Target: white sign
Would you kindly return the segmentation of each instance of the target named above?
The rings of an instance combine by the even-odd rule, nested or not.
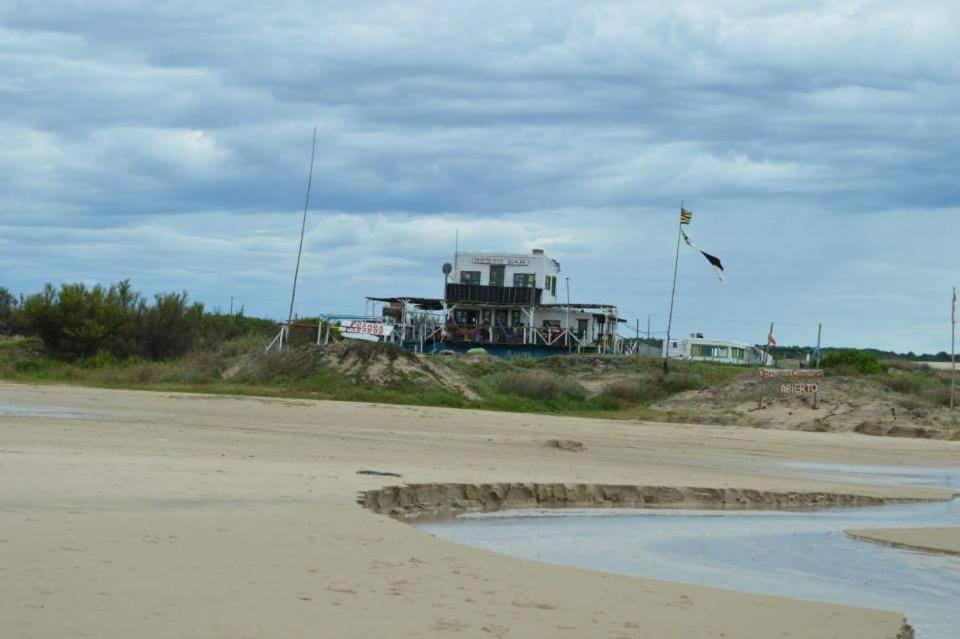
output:
[[[471,259],[474,264],[507,265],[514,266],[525,266],[529,265],[529,259],[521,258],[491,257],[475,257]]]
[[[804,394],[817,393],[819,389],[817,383],[796,383],[792,384],[781,384],[780,391],[783,394]]]
[[[374,341],[382,337],[389,337],[393,331],[393,325],[387,325],[380,323],[353,320],[349,322],[341,325],[341,334],[346,338]]]

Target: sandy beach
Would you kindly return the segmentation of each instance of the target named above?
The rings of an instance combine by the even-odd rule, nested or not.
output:
[[[947,492],[925,487],[873,486],[822,481],[784,463],[794,461],[919,467],[955,465],[960,443],[680,424],[654,424],[396,406],[204,396],[0,384],[0,636],[16,638],[89,637],[466,637],[696,637],[892,639],[903,635],[904,617],[895,611],[875,611],[751,595],[528,562],[446,542],[356,504],[359,493],[404,483],[459,483],[518,482],[677,486],[841,493],[888,498],[946,498]],[[580,453],[546,445],[554,437],[583,443]],[[358,469],[397,473],[401,478],[357,474]]]
[[[934,528],[849,529],[846,533],[854,538],[901,548],[937,553],[960,555],[960,528],[954,527],[946,527]]]

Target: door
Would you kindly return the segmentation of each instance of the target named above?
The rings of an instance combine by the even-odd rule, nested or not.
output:
[[[490,267],[490,278],[489,285],[496,287],[503,287],[505,278],[505,265],[495,265]]]

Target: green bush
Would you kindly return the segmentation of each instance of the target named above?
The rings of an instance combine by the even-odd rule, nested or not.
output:
[[[150,302],[133,290],[129,281],[125,280],[108,287],[97,285],[90,287],[82,283],[61,285],[59,289],[48,283],[42,292],[28,297],[20,304],[4,289],[0,288],[0,332],[7,331],[13,326],[26,335],[39,337],[48,353],[61,359],[85,361],[107,354],[119,359],[138,356],[153,360],[164,360],[179,357],[193,350],[217,351],[225,342],[249,335],[258,335],[266,343],[279,329],[273,321],[234,315],[207,314],[202,304],[189,301],[186,293],[160,293]]]
[[[886,366],[878,360],[877,356],[871,352],[854,349],[841,349],[843,350],[830,351],[825,354],[822,361],[823,368],[832,372],[855,372],[866,375],[886,373]]]

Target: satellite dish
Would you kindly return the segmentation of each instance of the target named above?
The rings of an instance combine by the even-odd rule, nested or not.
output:
[[[443,264],[442,269],[443,274],[448,275],[452,272],[453,268],[451,264],[449,262]]]

